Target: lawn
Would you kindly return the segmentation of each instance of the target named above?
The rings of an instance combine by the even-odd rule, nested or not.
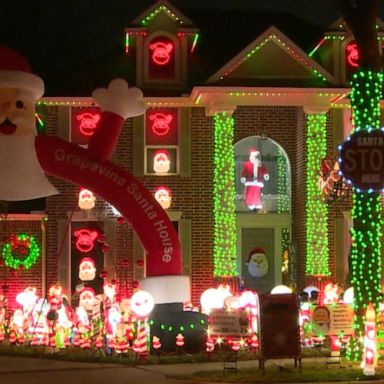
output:
[[[384,379],[384,366],[376,370],[376,376],[364,376],[359,364],[351,364],[342,360],[340,367],[335,365],[326,367],[324,358],[315,363],[311,362],[305,362],[305,358],[301,370],[291,365],[279,366],[272,361],[270,365],[266,367],[264,376],[260,369],[256,368],[250,368],[214,371],[198,372],[191,375],[172,375],[172,378],[183,379],[195,382],[213,382],[236,383],[289,383],[312,382],[335,382],[346,381],[350,382],[373,381]]]

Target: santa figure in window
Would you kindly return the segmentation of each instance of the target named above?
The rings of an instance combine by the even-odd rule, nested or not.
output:
[[[249,160],[244,163],[241,175],[241,182],[245,185],[244,192],[244,200],[249,210],[254,211],[258,210],[262,208],[261,199],[261,191],[264,186],[264,181],[269,180],[269,175],[266,167],[262,164],[260,152],[254,148],[249,149]]]

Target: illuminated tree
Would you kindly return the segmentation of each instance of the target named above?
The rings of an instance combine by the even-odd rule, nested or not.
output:
[[[382,221],[380,192],[362,191],[355,188],[353,199],[353,208],[352,212],[353,222],[352,238],[353,242],[350,256],[351,280],[355,293],[354,308],[355,316],[354,320],[355,336],[349,348],[349,358],[356,360],[361,359],[362,347],[359,341],[364,335],[366,307],[372,302],[377,314],[379,310],[379,304],[382,298],[381,289],[381,231]],[[359,67],[353,77],[351,84],[351,102],[355,131],[360,130],[370,131],[380,128],[380,109],[379,105],[383,82],[381,59],[378,48],[376,25],[379,7],[379,0],[334,0],[344,19],[353,33],[356,41],[359,53]]]

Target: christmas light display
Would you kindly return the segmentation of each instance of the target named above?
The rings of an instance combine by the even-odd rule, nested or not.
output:
[[[158,150],[154,153],[153,162],[153,169],[155,173],[159,173],[160,174],[169,172],[170,168],[170,162],[171,164],[169,152],[167,150],[161,149],[163,150]]]
[[[91,136],[93,135],[98,123],[101,117],[99,113],[95,113],[86,112],[79,114],[78,114],[76,118],[79,122],[79,126],[78,127],[81,133],[85,136]]]
[[[146,16],[141,20],[141,24],[144,25],[148,25],[151,20],[155,17],[161,12],[163,12],[176,21],[181,24],[183,24],[183,20],[178,17],[177,15],[164,5],[161,5],[152,12]]]
[[[81,229],[74,231],[74,236],[76,239],[76,246],[77,250],[84,253],[91,252],[95,246],[95,242],[98,236],[98,232],[87,229],[83,228],[85,229]]]
[[[19,235],[12,234],[9,239],[9,241],[4,244],[2,250],[2,256],[4,260],[4,264],[8,267],[15,269],[23,268],[24,269],[28,269],[35,264],[40,255],[40,248],[34,236],[25,234],[17,234]]]
[[[290,199],[288,195],[287,185],[288,181],[288,172],[285,155],[282,150],[278,146],[277,155],[277,192],[278,196],[277,203],[277,213],[290,212]]]
[[[381,275],[382,271],[381,252],[382,223],[381,204],[381,197],[379,192],[362,191],[355,189],[353,196],[353,203],[352,216],[353,220],[352,237],[352,249],[350,257],[351,273],[351,283],[354,288],[354,305],[355,315],[354,320],[355,336],[348,349],[347,358],[357,361],[361,360],[362,346],[359,340],[363,339],[365,327],[365,313],[368,303],[372,303],[374,310],[378,313],[382,296],[381,289]],[[364,130],[368,131],[380,129],[380,108],[379,104],[383,82],[383,74],[365,70],[360,70],[353,75],[352,81],[351,102],[353,109],[354,131]]]
[[[171,59],[171,54],[173,50],[173,46],[172,43],[167,42],[157,41],[157,42],[150,44],[149,49],[154,52],[152,52],[152,56],[151,57],[154,63],[158,65],[166,65]]]
[[[96,273],[95,262],[93,259],[89,257],[84,257],[86,258],[81,259],[79,267],[79,277],[81,281],[91,281],[95,279]]]
[[[321,192],[318,186],[318,172],[321,161],[326,155],[326,114],[307,114],[307,168],[306,173],[307,179],[306,192],[307,196],[306,209],[306,266],[305,271],[307,275],[314,276],[329,276],[331,273],[329,267],[328,228],[328,207],[321,197]]]
[[[159,136],[162,136],[167,135],[170,129],[170,124],[174,117],[170,114],[166,114],[159,112],[156,113],[154,113],[149,116],[149,120],[153,122],[151,126],[153,133]]]
[[[96,198],[93,193],[93,192],[87,189],[83,188],[81,188],[79,194],[78,205],[80,209],[85,210],[89,210],[94,208],[96,200]]]
[[[365,319],[366,317],[365,326],[364,351],[362,365],[364,375],[369,376],[375,375],[375,367],[377,364],[376,336],[376,313],[373,306],[370,302],[366,310]]]
[[[213,255],[214,267],[213,276],[237,276],[236,230],[235,199],[235,167],[233,143],[234,133],[234,121],[233,117],[225,113],[217,113],[214,117],[214,177],[213,184],[214,242]]]
[[[155,192],[155,198],[161,206],[165,209],[171,208],[170,207],[172,200],[172,194],[170,189],[164,186],[161,186],[157,188]]]
[[[357,46],[358,45],[354,42],[350,42],[346,47],[346,60],[348,64],[352,67],[357,68],[359,64],[358,62],[359,58],[359,54]]]

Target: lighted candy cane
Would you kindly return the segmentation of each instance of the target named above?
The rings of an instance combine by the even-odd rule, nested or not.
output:
[[[370,302],[366,311],[365,335],[364,340],[364,354],[362,364],[363,374],[367,376],[371,376],[375,375],[375,368],[377,359],[376,342],[376,314],[373,306]]]
[[[142,290],[138,290],[131,298],[131,308],[134,313],[139,320],[138,322],[137,337],[133,345],[133,350],[138,356],[143,357],[147,354],[147,345],[146,341],[147,335],[146,329],[148,316],[154,307],[154,300],[151,294]]]

